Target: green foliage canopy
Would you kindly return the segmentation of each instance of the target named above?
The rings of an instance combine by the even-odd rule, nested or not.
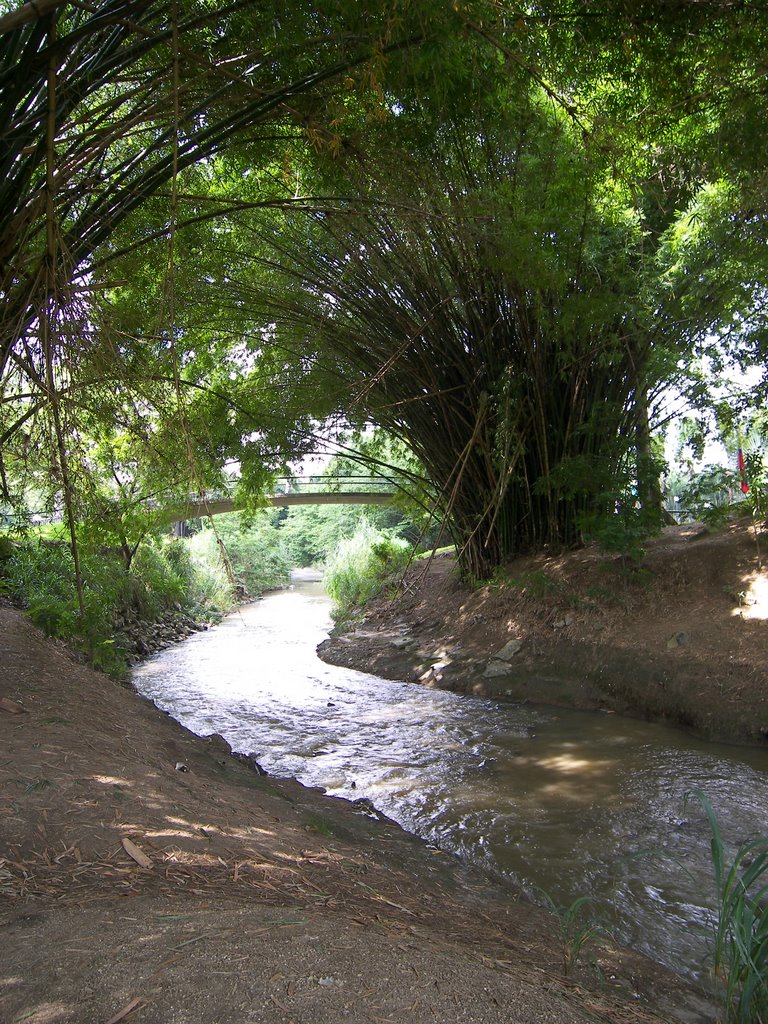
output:
[[[758,364],[764,357],[766,103],[762,83],[768,16],[762,3],[608,0],[597,9],[575,1],[353,4],[348,0],[234,5],[108,1],[94,9],[44,2],[33,14],[0,17],[0,122],[6,147],[0,187],[0,430],[2,491],[23,491],[26,468],[48,475],[50,496],[85,515],[120,496],[123,521],[132,502],[161,486],[202,489],[214,485],[228,459],[240,461],[245,486],[256,493],[291,458],[310,450],[317,425],[330,414],[360,424],[373,419],[410,443],[443,501],[472,572],[482,573],[519,548],[574,542],[589,517],[610,512],[621,492],[652,504],[653,453],[650,436],[656,400],[665,387],[686,382],[697,401],[707,400],[700,360]]]

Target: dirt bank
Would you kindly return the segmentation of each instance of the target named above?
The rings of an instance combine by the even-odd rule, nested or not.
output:
[[[200,1024],[381,1022],[523,1024],[643,1024],[714,1019],[711,1006],[679,979],[640,957],[607,947],[592,951],[604,981],[580,961],[565,978],[562,969],[563,945],[551,918],[399,830],[392,822],[369,817],[365,809],[323,797],[294,783],[265,777],[229,754],[224,741],[197,739],[129,690],[79,664],[14,610],[0,607],[0,903],[3,957],[0,972],[0,1020],[9,1024]]]
[[[460,582],[453,557],[446,555],[412,566],[397,596],[388,594],[370,605],[364,616],[321,645],[320,656],[330,662],[434,686],[512,701],[526,700],[589,709],[602,709],[668,722],[708,738],[759,745],[768,743],[768,574],[761,564],[768,555],[768,534],[745,523],[736,523],[716,534],[699,525],[671,527],[648,544],[642,565],[634,566],[590,548],[560,556],[517,559],[491,584],[471,589]]]

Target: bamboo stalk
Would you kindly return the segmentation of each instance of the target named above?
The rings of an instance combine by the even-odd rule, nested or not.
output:
[[[81,619],[85,618],[83,582],[73,503],[73,491],[61,414],[60,401],[54,369],[55,361],[52,324],[58,304],[57,287],[57,264],[58,254],[56,216],[54,206],[55,181],[54,170],[55,165],[56,101],[57,71],[55,59],[51,54],[48,66],[48,110],[46,140],[46,256],[47,274],[46,303],[40,314],[40,320],[46,377],[46,388],[55,430],[56,444],[62,481],[63,495],[75,573],[75,580],[79,611]],[[56,27],[53,21],[48,32],[51,42],[55,41]]]

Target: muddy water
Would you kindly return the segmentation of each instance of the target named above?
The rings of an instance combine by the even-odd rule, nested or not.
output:
[[[702,743],[673,730],[612,716],[510,706],[394,682],[321,663],[313,652],[329,627],[329,605],[318,583],[305,582],[234,613],[215,630],[195,636],[136,669],[135,687],[198,734],[221,733],[237,751],[254,752],[269,772],[325,788],[331,796],[366,797],[405,828],[520,885],[536,899],[543,890],[560,906],[588,893],[594,900],[592,912],[606,922],[615,937],[681,972],[698,974],[706,957],[712,892],[708,825],[697,802],[684,799],[690,790],[704,790],[717,812],[724,835],[735,844],[768,832],[768,753]]]

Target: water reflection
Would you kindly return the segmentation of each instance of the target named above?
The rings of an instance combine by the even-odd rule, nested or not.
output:
[[[684,804],[687,791],[704,789],[734,845],[768,829],[768,754],[704,744],[667,729],[605,715],[591,715],[508,706],[400,683],[322,664],[313,652],[329,627],[328,604],[318,584],[304,584],[235,613],[214,631],[196,636],[136,669],[136,688],[197,733],[220,732],[237,751],[254,752],[268,770],[349,798],[366,797],[406,828],[517,883],[533,895],[543,889],[559,904],[589,893],[619,938],[680,970],[696,971],[706,954],[704,930],[712,885],[707,821],[696,803]]]

